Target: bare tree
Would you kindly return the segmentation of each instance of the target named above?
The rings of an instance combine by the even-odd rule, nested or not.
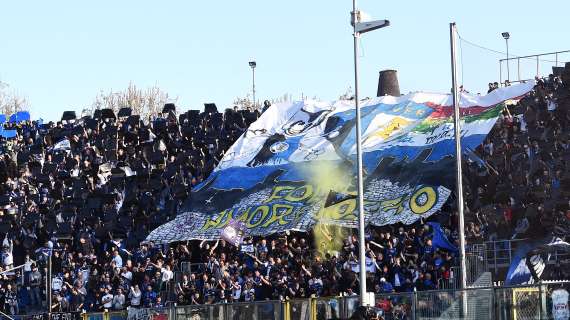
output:
[[[19,95],[14,91],[9,92],[9,85],[0,81],[0,114],[10,115],[19,111],[29,110],[29,103],[26,98]]]
[[[238,107],[238,109],[243,110],[250,108],[253,104],[249,94],[248,94],[244,97],[236,97],[233,102],[233,105]]]
[[[269,100],[272,104],[279,103],[287,102],[292,101],[292,95],[288,93],[286,93],[281,96],[276,98],[273,98]]]
[[[238,107],[238,109],[246,109],[250,107],[252,107],[253,104],[249,93],[244,97],[236,97],[233,102],[233,105]],[[286,93],[281,96],[275,98],[267,99],[269,101],[273,104],[287,102],[292,100],[292,95],[288,93]],[[256,103],[255,107],[253,108],[256,109],[261,110],[263,107],[263,103]]]
[[[178,99],[170,99],[168,94],[164,92],[156,85],[152,87],[144,89],[139,89],[133,83],[129,83],[127,90],[113,92],[112,90],[107,93],[101,91],[95,98],[95,100],[92,105],[92,110],[99,109],[109,108],[117,112],[120,108],[129,107],[133,110],[133,114],[139,114],[141,117],[156,116],[161,112],[165,103],[175,101]]]
[[[351,86],[349,86],[345,92],[341,96],[340,94],[339,100],[350,100],[354,99],[354,96],[353,91]]]

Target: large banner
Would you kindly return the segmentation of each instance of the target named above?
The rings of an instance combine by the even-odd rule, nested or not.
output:
[[[81,320],[83,315],[79,312],[53,312],[49,314],[47,313],[41,313],[27,316],[23,316],[22,319],[31,320]],[[19,317],[14,317],[17,318]]]
[[[244,222],[246,235],[264,235],[290,230],[307,231],[317,223],[354,227],[357,223],[356,178],[355,111],[353,100],[332,102],[304,101],[274,105],[267,110],[238,140],[227,152],[213,173],[201,184],[192,190],[191,201],[184,212],[171,221],[151,232],[147,240],[165,242],[195,239],[219,239],[222,231],[233,220]],[[365,222],[375,225],[382,225],[398,223],[410,224],[435,214],[447,200],[454,185],[454,159],[455,153],[452,100],[450,95],[426,93],[414,93],[399,97],[383,97],[366,100],[361,105],[363,162],[365,174],[364,187]],[[515,99],[529,92],[535,83],[528,83],[496,90],[485,96],[477,96],[462,92],[460,103],[462,118],[461,136],[464,149],[474,149],[480,144],[494,125],[504,106],[506,100]]]

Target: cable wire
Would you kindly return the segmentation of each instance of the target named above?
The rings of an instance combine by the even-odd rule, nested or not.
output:
[[[484,50],[495,53],[495,54],[506,55],[506,53],[501,51],[495,50],[475,43],[464,38],[460,35],[458,34],[460,40],[470,45],[481,49]],[[525,59],[529,59],[536,60],[536,58],[534,57],[529,57],[521,58],[520,55],[514,54],[511,55],[513,56],[509,58],[512,59],[516,58]],[[539,61],[546,62],[557,63],[559,64],[563,62],[558,62],[553,60],[541,59],[539,57]],[[460,44],[461,46],[461,41]]]
[[[464,83],[464,73],[463,58],[462,41],[459,42],[460,46],[460,56],[461,74],[461,84],[463,87]],[[461,37],[459,35],[459,37],[461,41]]]

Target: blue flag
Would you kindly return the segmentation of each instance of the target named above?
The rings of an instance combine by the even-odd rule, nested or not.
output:
[[[467,147],[464,153],[467,157],[468,161],[470,161],[474,163],[478,166],[485,169],[486,165],[485,161],[478,156],[471,148]]]
[[[17,135],[17,130],[5,130],[0,128],[0,136],[8,139],[13,138],[15,138]]]
[[[30,113],[26,111],[21,111],[11,115],[9,121],[11,123],[20,123],[26,121],[30,121],[31,117],[30,118]]]
[[[532,276],[530,270],[527,265],[526,261],[526,257],[527,253],[537,246],[536,241],[534,242],[523,242],[519,244],[519,246],[515,252],[508,270],[506,278],[506,285],[515,285],[531,283]]]
[[[456,246],[452,244],[446,236],[441,227],[440,223],[432,222],[428,222],[427,224],[431,226],[433,230],[432,243],[433,247],[435,248],[439,248],[454,252],[458,252],[458,250]]]
[[[557,250],[560,251],[570,252],[570,244],[557,237],[527,241],[520,243],[513,257],[507,274],[505,283],[508,285],[533,284],[541,279],[552,253]]]

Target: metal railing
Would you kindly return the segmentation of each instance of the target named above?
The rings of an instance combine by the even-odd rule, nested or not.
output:
[[[541,63],[557,67],[561,64],[565,63],[559,59],[565,54],[569,54],[570,50],[563,50],[565,51],[560,51],[540,54],[523,56],[516,56],[500,59],[499,60],[499,65],[500,83],[505,84],[503,81],[503,62],[509,63],[511,61],[516,61],[517,65],[517,80],[511,80],[508,74],[506,79],[508,79],[512,83],[518,82],[522,82],[533,79],[535,77],[539,77],[542,75],[540,73]],[[532,61],[535,66],[535,71],[533,77],[529,78],[521,75],[521,59],[523,62],[528,61]],[[541,57],[552,57],[548,59],[541,59]]]
[[[467,284],[470,285],[474,284],[483,273],[488,271],[487,255],[486,244],[472,244],[467,246],[466,255],[467,279]]]
[[[485,242],[484,244],[486,253],[485,255],[487,270],[492,270],[496,273],[499,269],[508,268],[511,263],[519,244],[521,244],[529,241],[529,239],[515,239],[511,240],[501,240]],[[554,261],[559,261],[570,260],[570,253],[556,250],[548,263],[554,263]]]
[[[529,286],[474,288],[462,290],[444,290],[382,294],[376,295],[374,311],[385,320],[444,319],[479,319],[483,320],[524,319],[553,319],[555,310],[565,307],[552,300],[553,292],[557,290],[570,291],[570,282],[547,282]],[[230,320],[313,320],[348,319],[355,311],[359,304],[359,296],[342,296],[338,297],[295,299],[291,300],[244,302],[228,304],[217,304],[174,306],[157,309],[129,309],[125,311],[80,314],[83,320],[93,319],[102,320],[189,320],[209,319]]]
[[[196,273],[201,273],[205,271],[206,269],[207,263],[198,263],[184,262],[180,262],[180,271],[185,274]]]
[[[254,320],[277,319],[281,320],[284,316],[284,303],[280,301],[261,301],[257,302],[245,302],[226,304],[194,305],[175,307],[173,314],[176,320],[210,319],[222,319],[237,320],[241,319]]]

